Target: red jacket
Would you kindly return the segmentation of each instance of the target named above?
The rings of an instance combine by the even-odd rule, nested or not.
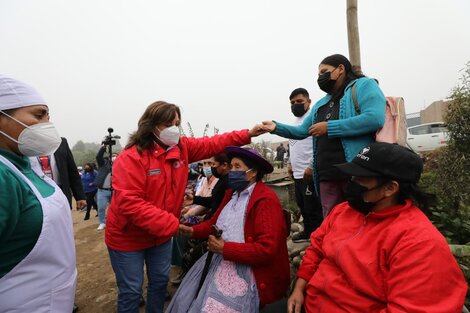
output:
[[[296,276],[309,281],[306,289],[305,306],[306,312],[356,312],[360,313],[375,312],[403,313],[407,312],[420,313],[462,312],[467,287],[465,279],[444,238],[419,209],[408,200],[406,204],[394,206],[365,216],[350,208],[347,202],[337,206],[318,229],[311,236],[311,245],[307,250]]]
[[[260,181],[255,186],[247,206],[244,233],[245,243],[225,242],[223,250],[223,259],[249,265],[253,270],[260,299],[261,307],[284,297],[290,281],[290,271],[286,240],[286,226],[281,205],[278,198],[274,192]],[[194,231],[193,238],[207,238],[211,233],[211,226],[215,224],[222,210],[231,198],[233,191],[228,190],[218,210],[210,220],[193,227]]]
[[[170,239],[178,231],[179,218],[188,176],[188,164],[199,160],[208,158],[222,152],[226,146],[235,145],[240,146],[250,142],[247,129],[210,137],[198,138],[181,137],[178,145],[167,152],[157,144],[150,150],[143,151],[141,156],[135,146],[121,152],[113,166],[112,182],[114,191],[107,217],[105,240],[107,246],[114,250],[121,251],[135,251],[159,245]]]

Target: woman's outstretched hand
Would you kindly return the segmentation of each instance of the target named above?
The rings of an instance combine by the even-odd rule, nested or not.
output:
[[[276,128],[276,123],[272,121],[264,121],[262,122],[263,128],[266,132],[273,132]]]
[[[261,124],[258,124],[253,127],[253,128],[249,130],[248,135],[251,137],[256,137],[263,134],[267,132]]]

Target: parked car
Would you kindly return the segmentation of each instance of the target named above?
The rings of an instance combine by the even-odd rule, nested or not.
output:
[[[411,149],[416,152],[420,152],[431,151],[446,145],[448,138],[448,132],[446,126],[443,122],[436,122],[432,123],[428,123],[410,127],[407,128],[407,143]]]

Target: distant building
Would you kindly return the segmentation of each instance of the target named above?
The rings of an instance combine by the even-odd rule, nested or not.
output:
[[[420,112],[418,112],[414,113],[406,114],[407,127],[415,126],[421,124],[421,121]]]
[[[421,123],[443,122],[445,113],[450,102],[450,100],[439,100],[441,101],[436,101],[430,104],[430,105],[420,112],[421,119]]]
[[[406,114],[407,124],[408,127],[415,126],[420,124],[438,122],[443,122],[445,113],[449,104],[451,100],[440,100],[432,103],[424,109],[419,112]]]

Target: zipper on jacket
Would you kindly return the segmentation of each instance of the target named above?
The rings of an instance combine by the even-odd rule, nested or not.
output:
[[[350,240],[355,238],[357,236],[363,231],[367,224],[367,218],[368,214],[364,217],[364,221],[362,225],[356,233],[351,237],[342,241],[338,248],[337,252],[336,253],[336,264],[339,264],[339,255],[340,251],[346,242]],[[324,301],[321,301],[318,307],[318,312],[322,313],[322,308],[324,304]],[[329,282],[325,282],[324,287],[325,291],[328,283]]]

